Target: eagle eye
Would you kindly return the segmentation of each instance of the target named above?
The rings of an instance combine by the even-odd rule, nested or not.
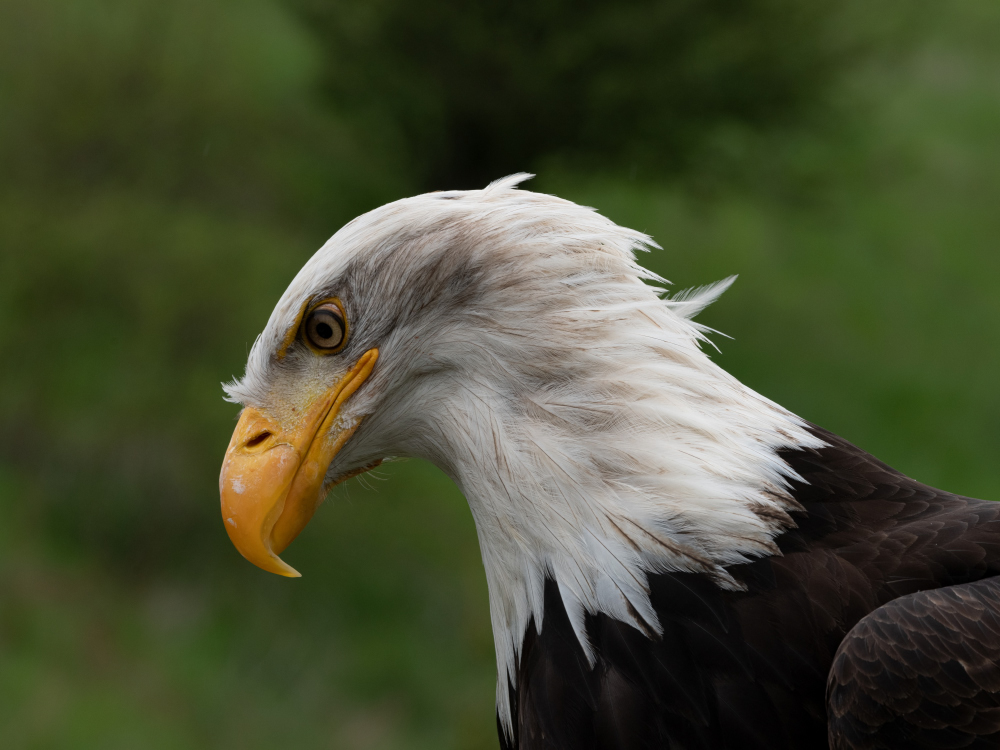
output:
[[[346,319],[342,308],[338,302],[332,301],[320,305],[312,310],[305,321],[304,332],[306,340],[315,348],[327,353],[338,350],[345,343],[347,331]]]

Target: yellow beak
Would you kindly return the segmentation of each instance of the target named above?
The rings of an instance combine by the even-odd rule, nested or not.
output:
[[[286,430],[254,408],[246,408],[242,413],[225,456],[220,477],[221,508],[225,527],[233,544],[246,559],[265,570],[289,577],[299,577],[299,573],[277,557],[305,527],[325,494],[323,484],[329,464],[358,427],[360,420],[350,425],[337,424],[340,408],[370,375],[378,357],[378,349],[372,349],[365,353],[347,374],[313,403],[300,423],[293,430]]]

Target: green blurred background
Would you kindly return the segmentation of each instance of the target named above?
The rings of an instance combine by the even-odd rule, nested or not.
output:
[[[442,0],[0,0],[0,744],[5,748],[495,748],[494,661],[484,579],[470,513],[456,489],[433,467],[415,461],[395,463],[339,488],[285,557],[306,576],[292,582],[257,571],[231,548],[218,516],[217,471],[237,415],[218,385],[241,371],[249,346],[294,272],[344,221],[383,202],[428,189],[478,186],[514,170],[538,171],[529,187],[575,199],[654,236],[665,248],[642,259],[681,288],[740,273],[740,281],[702,319],[733,338],[717,337],[720,363],[767,396],[841,434],[923,481],[974,496],[1000,498],[1000,294],[1000,5],[990,0],[850,2],[846,0],[652,0],[446,3]]]

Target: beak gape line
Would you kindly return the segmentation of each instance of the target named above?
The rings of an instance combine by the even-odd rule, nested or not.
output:
[[[225,456],[220,477],[221,508],[226,530],[232,542],[246,559],[265,570],[288,577],[300,577],[299,573],[277,557],[305,527],[325,494],[324,481],[329,465],[360,424],[360,418],[349,425],[339,424],[338,418],[343,405],[372,373],[379,351],[373,348],[364,354],[347,374],[314,402],[298,425],[287,429],[257,409],[249,406],[242,412]],[[340,481],[360,473],[373,465],[342,477]]]

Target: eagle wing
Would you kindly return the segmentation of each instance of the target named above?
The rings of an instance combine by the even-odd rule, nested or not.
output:
[[[844,639],[836,653],[827,686],[830,747],[836,750],[874,750],[878,748],[1000,748],[1000,578],[989,578],[972,583],[918,592],[890,601],[860,620]]]

